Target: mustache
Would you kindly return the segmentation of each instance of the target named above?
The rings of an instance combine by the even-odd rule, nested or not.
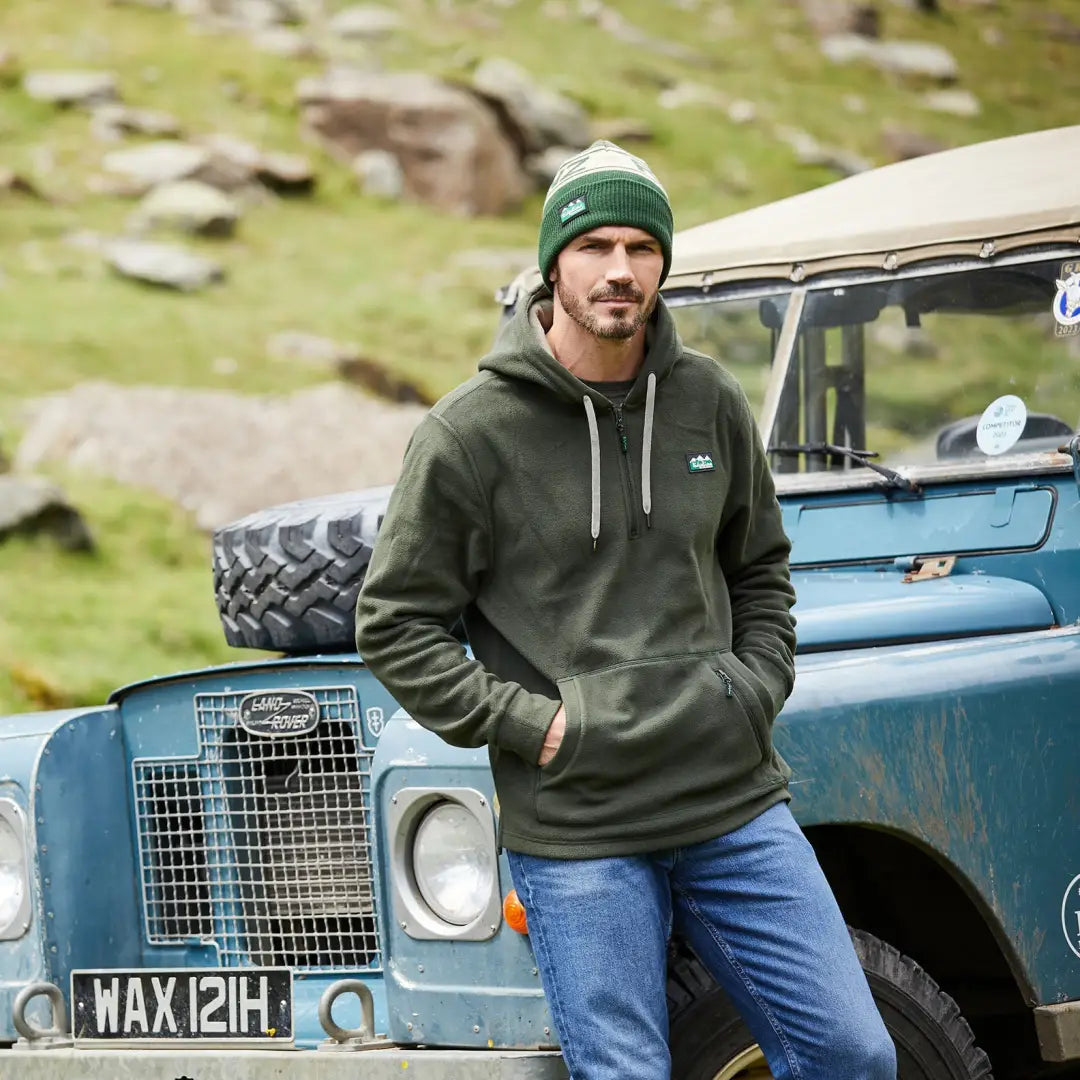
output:
[[[612,286],[605,289],[595,291],[588,293],[588,301],[595,302],[610,300],[624,300],[639,303],[644,300],[644,293],[633,285],[626,286]]]

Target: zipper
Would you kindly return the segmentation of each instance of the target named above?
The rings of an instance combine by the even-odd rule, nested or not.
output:
[[[620,464],[627,510],[629,537],[633,539],[639,537],[639,525],[637,515],[637,498],[630,466],[628,439],[623,418],[622,406],[612,405],[616,428],[616,432],[621,452],[620,457]]]
[[[715,673],[724,683],[726,690],[726,698],[735,699],[746,716],[764,759],[768,751],[758,723],[752,711],[743,701],[742,697],[736,694],[733,682],[729,675],[720,668],[715,668]]]
[[[729,676],[725,672],[718,668],[714,669],[716,674],[723,682],[726,688],[726,696],[731,699],[735,696],[733,683]]]

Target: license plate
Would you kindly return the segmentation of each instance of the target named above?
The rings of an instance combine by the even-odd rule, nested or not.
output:
[[[74,970],[71,976],[72,1029],[76,1042],[121,1041],[125,1043],[225,1042],[231,1044],[289,1044],[293,1038],[292,1009],[292,972],[288,968],[202,969]]]

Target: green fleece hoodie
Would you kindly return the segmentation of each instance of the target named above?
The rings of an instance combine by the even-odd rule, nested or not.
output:
[[[504,328],[478,374],[435,404],[412,438],[357,602],[357,647],[370,669],[414,719],[456,746],[488,746],[499,800],[501,843],[511,850],[549,857],[583,858],[656,850],[703,841],[740,826],[786,796],[787,768],[771,746],[771,724],[794,684],[794,597],[787,568],[789,549],[765,456],[746,398],[735,380],[712,359],[684,348],[662,301],[650,323],[645,362],[621,409],[565,369],[548,350],[541,327],[538,291]],[[566,709],[566,736],[550,764],[537,766],[544,737],[561,700]],[[462,613],[475,659],[469,659],[450,629]]]

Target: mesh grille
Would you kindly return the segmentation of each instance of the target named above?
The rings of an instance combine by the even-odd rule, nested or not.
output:
[[[352,688],[310,690],[319,703],[320,723],[313,733],[295,738],[268,738],[251,735],[236,722],[242,694],[200,694],[194,699],[201,751],[195,761],[135,761],[134,773],[148,941],[157,945],[198,941],[217,945],[223,965],[286,965],[299,969],[377,967],[380,962],[371,872],[370,785],[371,751],[363,745],[357,698]]]

